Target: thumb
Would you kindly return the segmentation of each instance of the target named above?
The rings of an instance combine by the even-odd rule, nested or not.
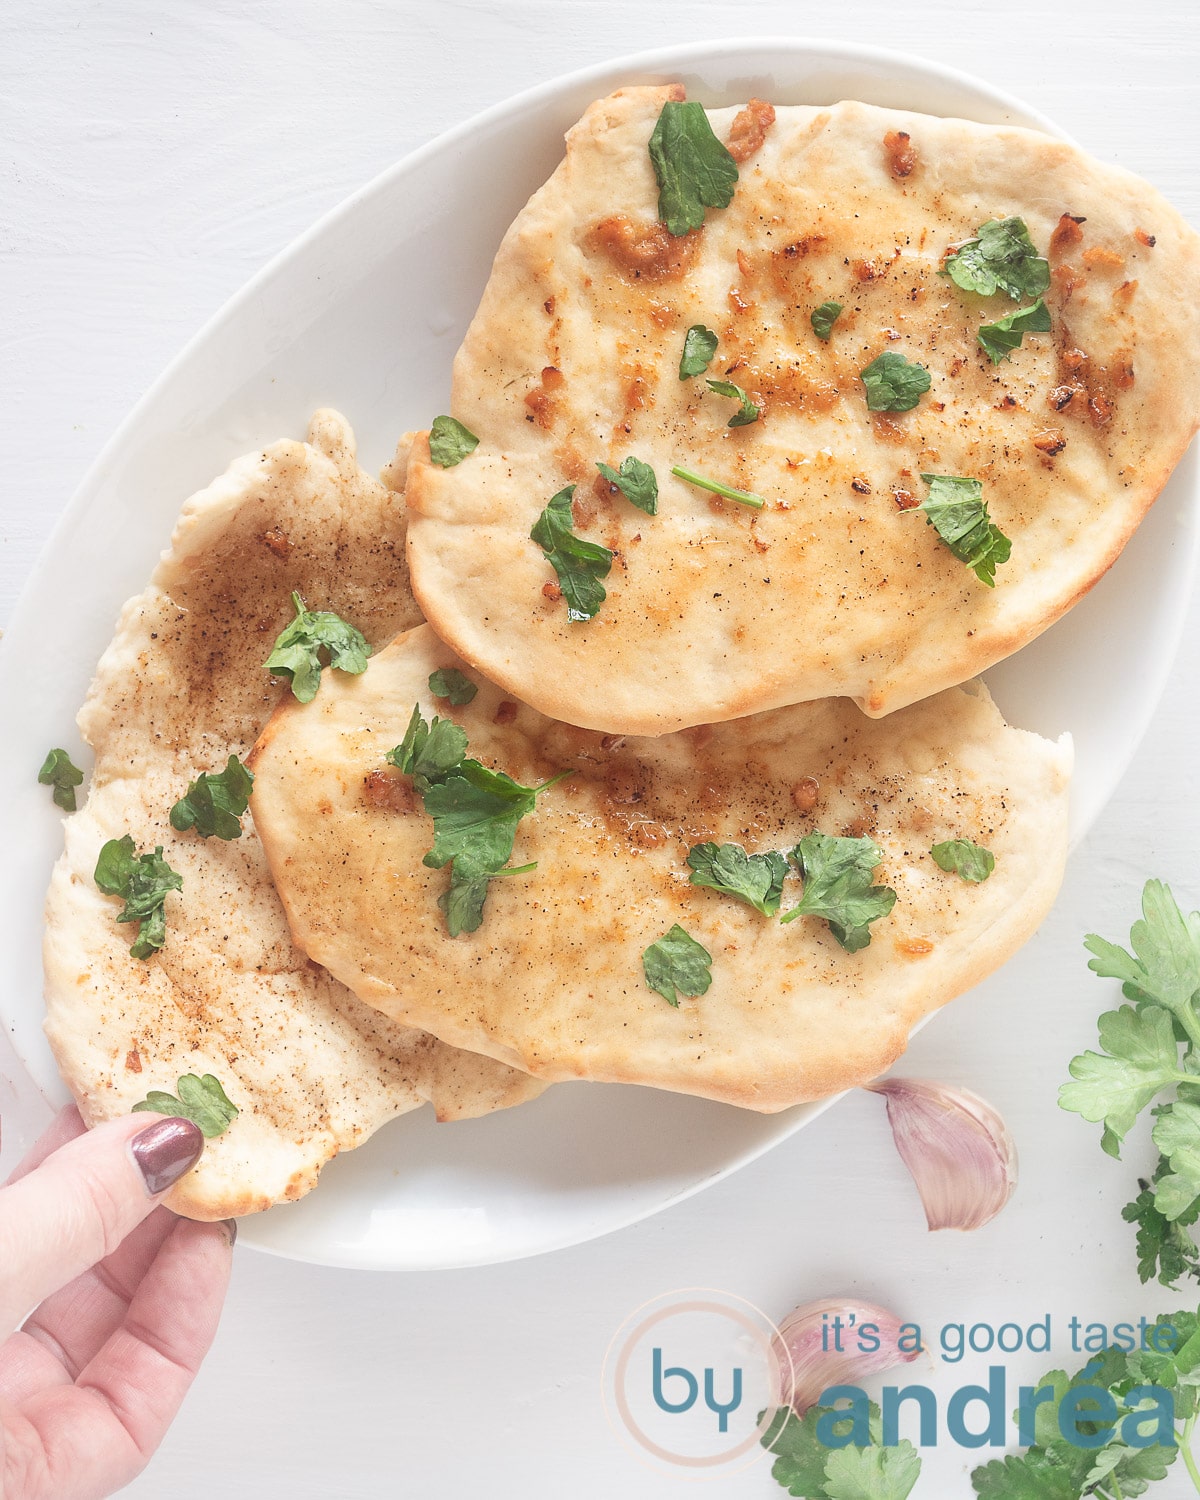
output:
[[[108,1122],[53,1151],[36,1169],[0,1191],[0,1340],[20,1323],[43,1299],[110,1254],[157,1205],[164,1193],[197,1162],[205,1141],[194,1122],[180,1118],[147,1119],[139,1113]]]

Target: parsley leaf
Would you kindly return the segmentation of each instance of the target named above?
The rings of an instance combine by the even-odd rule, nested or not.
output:
[[[743,388],[731,382],[708,379],[705,384],[716,393],[740,401],[740,410],[726,423],[730,427],[738,427],[752,424],[759,419],[762,409],[753,402]]]
[[[428,684],[430,691],[434,697],[448,700],[452,706],[462,706],[472,701],[478,690],[477,685],[457,668],[442,668],[434,671],[428,678]]]
[[[1172,1222],[1187,1212],[1200,1193],[1200,1103],[1178,1099],[1174,1104],[1159,1113],[1152,1131],[1152,1139],[1162,1155],[1168,1160],[1171,1170],[1159,1180],[1155,1194],[1155,1207]]]
[[[803,1500],[907,1500],[921,1472],[921,1457],[908,1439],[890,1448],[882,1447],[880,1408],[873,1402],[869,1404],[869,1444],[862,1447],[852,1444],[836,1448],[827,1447],[818,1436],[818,1424],[823,1416],[838,1415],[840,1408],[812,1406],[801,1418],[788,1408],[780,1407],[760,1439],[761,1445],[776,1456],[771,1475],[788,1493]]]
[[[598,461],[596,466],[604,478],[611,484],[616,486],[635,507],[652,516],[657,515],[658,493],[656,475],[651,466],[633,456],[628,456],[621,464],[619,471],[604,463]]]
[[[1139,1180],[1140,1195],[1122,1209],[1123,1220],[1137,1225],[1136,1240],[1139,1279],[1144,1283],[1156,1277],[1162,1285],[1173,1288],[1185,1274],[1200,1280],[1200,1251],[1186,1229],[1200,1220],[1200,1198],[1195,1199],[1172,1223],[1155,1207],[1155,1186],[1168,1171],[1168,1163],[1161,1157],[1151,1181]]]
[[[980,1500],[1078,1500],[1082,1492],[1070,1468],[1064,1466],[1059,1455],[1042,1447],[1033,1447],[1021,1456],[1008,1455],[977,1468],[971,1474],[972,1483]]]
[[[169,815],[171,826],[181,832],[194,828],[201,837],[207,838],[214,835],[223,840],[235,840],[242,834],[241,817],[246,811],[254,777],[235,755],[230,755],[224,770],[215,775],[205,772],[189,785],[185,796],[174,804]]]
[[[146,1099],[132,1106],[132,1112],[145,1111],[169,1116],[187,1118],[197,1125],[206,1139],[218,1137],[227,1129],[239,1112],[238,1108],[228,1099],[218,1079],[210,1074],[199,1076],[188,1074],[177,1079],[178,1098],[162,1091],[151,1090]]]
[[[310,702],[316,695],[322,672],[321,651],[328,653],[328,665],[351,674],[364,672],[372,649],[362,634],[331,611],[309,611],[299,593],[293,591],[292,598],[297,617],[277,636],[272,653],[264,665],[272,673],[290,678],[293,695],[302,703]]]
[[[725,498],[755,509],[762,509],[766,503],[763,498],[752,493],[734,489],[694,471],[678,466],[672,466],[672,475],[720,497]]]
[[[957,839],[935,844],[930,850],[931,857],[940,869],[948,873],[957,873],[963,880],[974,883],[981,883],[989,877],[995,866],[995,858],[989,850],[969,840]]]
[[[804,880],[801,902],[780,919],[786,923],[806,914],[824,918],[838,943],[848,952],[857,952],[871,943],[869,924],[889,914],[897,899],[896,891],[873,882],[873,871],[883,858],[881,849],[869,838],[844,838],[815,833],[805,836],[790,853]]]
[[[737,897],[767,916],[778,914],[784,880],[788,869],[786,858],[776,850],[749,856],[741,845],[705,842],[690,847],[686,862],[692,871],[690,882],[694,885],[706,887]]]
[[[425,812],[434,820],[435,844],[423,860],[428,867],[439,868],[451,863],[451,884],[438,900],[451,937],[478,929],[490,880],[501,876],[526,873],[536,868],[536,864],[503,869],[510,855],[520,819],[534,808],[538,794],[572,773],[567,770],[536,787],[524,787],[502,772],[492,771],[474,759],[464,758],[468,743],[467,734],[454,722],[435,718],[428,724],[415,704],[403,741],[386,755],[388,762],[413,778],[414,787],[422,795]]]
[[[1119,1155],[1117,1145],[1131,1129],[1139,1113],[1178,1076],[1178,1044],[1169,1014],[1159,1006],[1147,1006],[1140,1013],[1128,1005],[1099,1017],[1099,1038],[1104,1054],[1088,1051],[1070,1061],[1069,1070],[1075,1082],[1063,1084],[1059,1094],[1060,1106],[1096,1123],[1102,1121],[1114,1148],[1108,1154]]]
[[[65,811],[74,812],[77,808],[75,788],[83,783],[84,773],[73,764],[67,751],[54,747],[47,756],[36,778],[40,784],[54,787],[52,796],[55,804]]]
[[[94,874],[95,883],[103,893],[120,897],[126,902],[116,921],[121,922],[140,922],[138,935],[130,949],[131,955],[144,960],[164,945],[166,935],[165,902],[169,892],[182,889],[184,879],[163,860],[163,846],[157,846],[154,852],[136,856],[133,837],[126,835],[119,839],[108,840],[101,848]]]
[[[663,937],[645,949],[643,955],[643,970],[646,984],[674,1006],[678,1006],[680,993],[690,996],[700,996],[706,993],[711,983],[711,955],[677,923]]]
[[[1167,885],[1153,879],[1145,884],[1142,900],[1143,917],[1132,926],[1130,937],[1132,953],[1091,933],[1085,940],[1085,946],[1094,956],[1087,966],[1100,976],[1122,979],[1126,998],[1161,1005],[1180,1020],[1194,1044],[1200,1043],[1200,1024],[1194,1003],[1200,988],[1200,913],[1194,912],[1185,918]]]
[[[659,187],[658,217],[674,237],[702,227],[705,207],[724,208],[730,203],[738,177],[738,167],[726,147],[716,138],[703,107],[697,102],[666,101],[649,141],[649,152]]]
[[[457,769],[464,757],[468,743],[466,732],[452,721],[436,717],[428,724],[421,714],[419,705],[415,705],[403,741],[386,754],[385,759],[402,772],[412,776],[417,790],[423,794],[431,785]]]
[[[530,536],[541,548],[554,569],[567,604],[569,621],[585,621],[595,617],[606,596],[606,591],[601,581],[610,571],[613,553],[601,545],[576,537],[571,529],[573,521],[571,501],[576,486],[570,484],[551,499],[531,531]]]
[[[430,460],[436,465],[445,468],[456,466],[478,446],[479,438],[460,422],[447,415],[438,415],[433,421],[429,437]]]
[[[868,409],[872,411],[893,412],[907,411],[916,407],[922,395],[930,389],[931,379],[928,369],[918,363],[911,362],[896,351],[885,351],[860,372],[860,378],[865,388]]]
[[[815,333],[823,342],[830,339],[833,327],[843,310],[843,305],[835,301],[827,300],[814,309],[810,316],[810,323]]]
[[[679,379],[683,380],[703,374],[710,364],[718,348],[718,335],[702,324],[695,324],[688,328],[679,367]]]
[[[1047,332],[1051,330],[1051,318],[1043,300],[1039,297],[1035,304],[1016,310],[994,323],[982,325],[977,332],[977,341],[988,354],[994,366],[1010,357],[1013,351],[1021,345],[1024,333]]]
[[[974,571],[977,577],[990,588],[995,586],[995,569],[1009,560],[1012,542],[992,523],[982,496],[982,482],[971,478],[923,473],[921,477],[930,488],[926,501],[912,511],[922,511],[941,539],[958,558]]]
[[[987,296],[1003,290],[1014,300],[1042,295],[1050,285],[1048,261],[1038,256],[1024,221],[1017,216],[1001,220],[990,220],[979,226],[976,237],[966,242],[947,258],[939,274],[947,276],[962,289]]]

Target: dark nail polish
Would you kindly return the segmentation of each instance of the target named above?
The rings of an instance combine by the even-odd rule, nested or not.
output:
[[[222,1222],[228,1236],[229,1243],[231,1247],[235,1244],[237,1238],[238,1228],[236,1219],[231,1218]]]
[[[195,1165],[203,1151],[204,1139],[201,1131],[192,1121],[182,1118],[160,1119],[130,1140],[130,1151],[142,1175],[149,1195],[156,1196],[165,1191]]]

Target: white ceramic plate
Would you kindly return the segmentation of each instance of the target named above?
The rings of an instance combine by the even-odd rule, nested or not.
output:
[[[144,586],[183,500],[243,452],[283,435],[302,436],[313,408],[335,405],[355,426],[365,467],[377,470],[400,434],[447,408],[451,359],[477,303],[503,230],[561,157],[561,137],[590,101],[621,84],[679,79],[693,97],[716,107],[759,95],[778,103],[830,103],[842,98],[1054,130],[1043,117],[980,82],[921,61],[852,45],[784,39],[699,44],[613,62],[538,88],[478,117],[415,153],[347,201],[257,276],[182,353],[116,433],[68,507],[0,645],[0,700],[16,711],[0,746],[0,781],[8,795],[5,859],[0,866],[1,1000],[17,1050],[47,1097],[67,1100],[41,1031],[41,897],[61,843],[60,816],[33,777],[49,745],[79,746],[73,720],[122,602]],[[283,1255],[344,1267],[425,1268],[484,1264],[555,1249],[625,1226],[712,1183],[800,1128],[824,1106],[803,1106],[773,1117],[645,1089],[576,1084],[556,1086],[532,1104],[479,1121],[437,1127],[427,1109],[401,1118],[325,1169],[319,1189],[301,1202],[243,1221],[241,1241]],[[1113,571],[1068,618],[988,678],[1011,721],[1053,735],[1070,728],[1078,745],[1072,828],[1078,838],[1110,796],[1153,712],[1181,631],[1196,549],[1196,463],[1190,454]]]

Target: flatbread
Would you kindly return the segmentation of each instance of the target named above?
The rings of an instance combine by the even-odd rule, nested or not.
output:
[[[1065,612],[1110,567],[1183,452],[1200,417],[1200,239],[1148,184],[1041,133],[851,104],[778,108],[725,210],[709,210],[703,230],[675,241],[656,223],[657,188],[646,145],[670,87],[626,89],[593,105],[567,137],[567,158],[511,226],[455,366],[451,410],[482,441],[457,467],[439,468],[419,441],[411,461],[409,555],[416,595],[430,624],[467,661],[545,715],[608,732],[654,734],[826,696],[847,695],[878,716],[969,678],[1019,648]],[[977,343],[977,329],[1028,303],[966,293],[937,273],[943,256],[989,219],[1020,215],[1052,269],[1050,334],[1026,334],[1022,348],[995,367]],[[918,510],[928,473],[978,478],[993,521],[1013,542],[992,590],[955,557]],[[549,498],[572,483],[577,533],[617,553],[597,617],[572,623],[531,529]],[[909,413],[869,413],[859,372],[889,349],[929,368],[933,387]],[[765,411],[751,426],[727,427],[738,403],[677,374],[687,328],[699,322],[720,335],[709,377],[740,384]],[[645,516],[597,476],[596,460],[617,467],[632,454],[656,470],[660,513]],[[757,514],[671,476],[678,464],[767,499]],[[811,328],[810,313],[827,298],[845,305],[827,344]],[[718,138],[748,138],[733,108],[708,112]]]
[[[172,1092],[181,1073],[215,1074],[241,1113],[166,1200],[176,1212],[204,1220],[246,1214],[307,1193],[327,1159],[360,1143],[388,1119],[432,1099],[441,1119],[465,1118],[528,1099],[541,1085],[491,1060],[461,1053],[368,1009],[293,946],[251,818],[231,843],[172,831],[167,813],[200,771],[220,771],[230,753],[245,755],[282,692],[262,666],[277,634],[293,615],[289,592],[297,588],[313,608],[334,608],[378,644],[417,619],[403,558],[403,501],[357,468],[352,434],[336,412],[315,415],[307,444],[286,440],[242,459],[185,505],[171,544],[146,591],[127,603],[78,721],[97,757],[85,805],[65,822],[66,848],[54,871],[45,909],[46,1030],[60,1067],[89,1124],[124,1113],[152,1088]],[[115,922],[121,903],[99,891],[92,877],[101,844],[129,833],[141,852],[160,844],[185,886],[167,899],[168,941],[159,955],[143,962],[128,953],[137,928]]]
[[[435,668],[465,665],[424,625],[394,641],[359,678],[334,677],[310,705],[281,704],[255,749],[254,816],[297,943],[360,996],[387,1015],[551,1080],[582,1078],[648,1084],[771,1112],[872,1079],[897,1059],[915,1022],[992,971],[1031,934],[1054,900],[1065,861],[1070,745],[1007,727],[983,687],[953,689],[878,722],[846,700],[829,700],[670,736],[622,740],[552,722],[483,681],[473,702],[457,710],[431,698],[426,679]],[[519,827],[511,865],[537,862],[537,871],[493,881],[478,931],[450,939],[436,902],[449,874],[423,866],[433,829],[407,778],[385,766],[385,754],[402,739],[414,702],[426,716],[451,713],[469,734],[469,754],[531,786],[570,766],[576,773],[545,792]],[[729,896],[689,884],[686,853],[698,841],[738,842],[753,852],[789,849],[813,831],[873,838],[885,853],[876,877],[899,892],[893,912],[873,924],[871,945],[854,954],[842,951],[822,919],[803,917],[786,926]],[[642,980],[642,952],[678,923],[712,955],[710,990],[674,1008]],[[980,885],[941,871],[928,855],[932,844],[962,837],[989,847],[996,871]],[[799,894],[794,874],[785,889],[785,909]]]

